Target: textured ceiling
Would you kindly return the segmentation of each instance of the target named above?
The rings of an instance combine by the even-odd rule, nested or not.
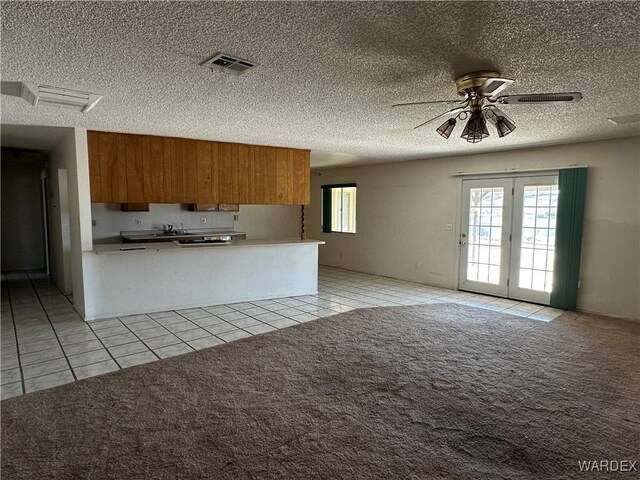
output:
[[[19,98],[2,95],[2,123],[77,127],[295,147],[311,148],[314,167],[423,158],[640,134],[640,124],[614,127],[605,117],[639,113],[638,78],[640,71],[640,2],[154,2],[2,2],[2,80],[33,82],[103,93],[104,99],[88,114],[34,107]],[[582,91],[584,100],[572,106],[504,106],[504,110],[517,122],[516,132],[500,140],[493,130],[489,139],[473,146],[459,138],[461,126],[447,142],[433,131],[437,125],[413,131],[413,126],[445,110],[440,105],[390,109],[395,102],[455,98],[453,78],[468,71],[490,67],[517,81],[507,93]],[[198,64],[220,50],[261,64],[242,77],[202,68]]]

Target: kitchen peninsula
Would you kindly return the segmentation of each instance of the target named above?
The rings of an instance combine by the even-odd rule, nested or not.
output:
[[[324,242],[296,239],[256,240],[233,230],[234,214],[240,205],[255,205],[267,208],[294,208],[308,204],[310,197],[309,151],[291,148],[249,145],[144,135],[89,131],[87,141],[94,228],[100,230],[92,249],[83,252],[85,312],[87,320],[317,293],[318,246]],[[135,220],[138,231],[120,231],[119,237],[104,230],[120,224],[119,219]],[[157,228],[157,223],[166,223],[165,231],[141,230],[146,227]],[[197,222],[215,227],[207,232],[193,226]],[[174,238],[169,235],[174,225],[181,225]]]
[[[84,260],[87,270],[98,273],[91,276],[84,293],[92,310],[86,312],[86,320],[153,312],[291,296],[317,294],[318,248],[320,241],[291,239],[266,241],[254,240],[238,240],[217,244],[180,246],[173,242],[128,245],[122,244],[96,245],[93,252],[84,252]],[[137,250],[122,250],[133,247]]]

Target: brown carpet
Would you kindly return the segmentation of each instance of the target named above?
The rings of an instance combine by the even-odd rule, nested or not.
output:
[[[579,472],[578,460],[624,459],[637,460],[640,442],[639,323],[567,314],[549,324],[459,305],[444,304],[412,307],[362,309],[275,332],[2,401],[2,479],[96,479],[313,478],[510,479],[603,478]]]

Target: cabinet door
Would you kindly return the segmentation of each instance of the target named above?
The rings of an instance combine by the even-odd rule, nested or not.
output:
[[[291,149],[277,148],[275,153],[276,161],[276,186],[277,204],[293,204],[293,155]]]
[[[100,171],[100,180],[101,202],[106,203],[118,203],[127,201],[127,176],[126,153],[126,139],[124,135],[104,132],[98,132],[98,144]]]
[[[276,164],[275,155],[276,149],[272,147],[256,146],[252,146],[253,154],[252,161],[250,165],[251,169],[250,177],[249,200],[251,204],[273,204],[277,203],[276,184]]]
[[[118,173],[117,170],[117,142],[115,134],[101,132],[99,134],[99,153],[101,193],[102,202],[107,203],[111,203],[115,202],[113,192],[116,190]]]
[[[127,197],[126,201],[129,203],[146,203],[144,188],[144,170],[142,137],[138,135],[126,135],[126,143]]]
[[[219,143],[219,169],[220,173],[219,182],[220,197],[218,203],[222,203],[235,204],[239,203],[239,165],[238,160],[239,152],[239,148],[238,144],[223,143]]]
[[[113,202],[118,203],[123,203],[128,201],[127,188],[127,170],[126,147],[126,135],[122,134],[115,134],[115,165],[112,171],[111,180],[111,197]]]
[[[172,185],[172,145],[172,139],[166,137],[162,137],[162,159],[163,181],[163,199],[160,203],[172,203],[173,194]]]
[[[197,192],[198,204],[217,204],[219,196],[219,178],[218,155],[218,142],[196,141],[197,159]]]
[[[195,140],[191,140],[176,138],[171,138],[171,203],[197,203],[197,193],[198,189],[197,182],[197,146]]]
[[[265,189],[265,180],[266,168],[265,157],[263,153],[263,147],[256,146],[252,146],[252,161],[250,165],[249,196],[249,204],[261,204],[265,203],[266,194]]]
[[[198,169],[197,146],[196,140],[184,140],[184,168],[183,187],[184,195],[182,203],[196,203],[198,198]]]
[[[184,141],[177,138],[170,138],[170,145],[171,177],[171,190],[170,203],[183,203],[185,196],[183,180],[185,176],[184,165],[184,155],[185,157]]]
[[[265,165],[264,190],[265,191],[264,204],[278,204],[277,187],[277,171],[276,148],[270,147],[266,147],[263,152]]]
[[[220,202],[220,171],[219,150],[219,146],[218,142],[208,142],[211,146],[211,154],[210,158],[211,168],[211,199],[212,203],[216,203]]]
[[[303,150],[292,150],[293,160],[293,188],[292,203],[296,204],[305,205],[310,204],[310,152]]]
[[[197,141],[196,145],[197,155],[197,204],[209,204],[214,203],[212,199],[212,173],[211,150],[211,142],[201,141]]]
[[[99,150],[99,133],[94,131],[87,131],[88,153],[89,168],[90,182],[90,194],[92,203],[102,203],[101,180]]]
[[[250,145],[238,144],[238,194],[236,204],[250,204],[250,184],[252,183],[251,174],[251,164],[253,163],[254,151]]]
[[[161,137],[149,136],[143,136],[142,141],[144,184],[145,201],[152,203],[163,203],[165,200],[165,194],[164,190],[165,184],[164,178],[163,151],[163,142]]]

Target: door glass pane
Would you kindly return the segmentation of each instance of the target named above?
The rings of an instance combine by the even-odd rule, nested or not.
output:
[[[468,248],[467,253],[467,280],[498,285],[500,281],[501,255],[502,239],[503,207],[504,187],[499,187],[470,188],[469,221],[469,233],[467,241]]]
[[[555,242],[555,232],[557,205],[558,189],[557,185],[524,186],[523,216],[518,287],[522,288],[547,292],[551,292],[552,288],[553,266]]]

